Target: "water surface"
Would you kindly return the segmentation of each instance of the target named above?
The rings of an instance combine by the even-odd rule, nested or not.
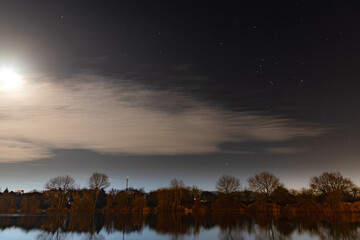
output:
[[[298,219],[271,219],[263,216],[249,217],[234,215],[218,215],[197,216],[178,214],[150,214],[145,216],[138,214],[119,215],[63,214],[39,215],[2,214],[0,218],[0,239],[36,239],[40,240],[63,239],[83,240],[88,239],[124,239],[128,240],[139,239],[151,240],[162,239],[232,240],[237,239],[242,240],[275,239],[279,240],[322,239],[360,239],[360,216],[355,215],[326,218],[311,217]]]

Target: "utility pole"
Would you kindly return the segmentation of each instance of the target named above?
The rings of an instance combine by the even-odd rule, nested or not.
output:
[[[127,176],[126,181],[126,192],[128,192],[128,186],[129,176]]]

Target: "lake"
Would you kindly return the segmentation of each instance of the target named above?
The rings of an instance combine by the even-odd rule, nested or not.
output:
[[[56,214],[42,215],[0,214],[0,239],[36,239],[40,240],[63,239],[83,240],[88,239],[114,240],[124,239],[128,240],[141,239],[149,240],[162,239],[169,239],[226,240],[232,240],[236,239],[243,240],[251,239],[258,240],[275,239],[279,240],[332,239],[360,239],[360,215],[338,216],[323,218],[314,216],[300,219],[270,219],[263,216],[249,217],[237,215],[221,214],[202,216],[196,216],[180,214],[151,214],[147,215],[133,214],[124,215],[82,214]]]

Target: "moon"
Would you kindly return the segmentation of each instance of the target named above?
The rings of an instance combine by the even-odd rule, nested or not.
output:
[[[4,92],[12,92],[20,89],[22,84],[23,84],[23,80],[21,75],[17,73],[14,69],[6,67],[0,69],[0,90]]]

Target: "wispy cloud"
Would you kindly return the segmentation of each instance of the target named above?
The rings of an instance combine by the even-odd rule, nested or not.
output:
[[[284,141],[300,137],[314,137],[324,133],[328,130],[315,124],[306,124],[282,117],[265,115],[260,112],[236,112],[228,110],[216,105],[189,97],[183,94],[164,90],[151,90],[127,81],[120,81],[90,74],[76,75],[70,79],[55,79],[43,76],[32,77],[27,79],[27,83],[20,93],[0,93],[0,162],[22,161],[50,157],[53,149],[63,148],[68,149],[87,149],[103,153],[116,154],[120,153],[135,154],[158,154],[163,155],[208,153],[221,151],[218,146],[223,142],[260,141]]]
[[[278,154],[293,154],[305,151],[307,149],[303,148],[289,147],[274,147],[270,148],[267,148],[267,150],[269,153]]]

